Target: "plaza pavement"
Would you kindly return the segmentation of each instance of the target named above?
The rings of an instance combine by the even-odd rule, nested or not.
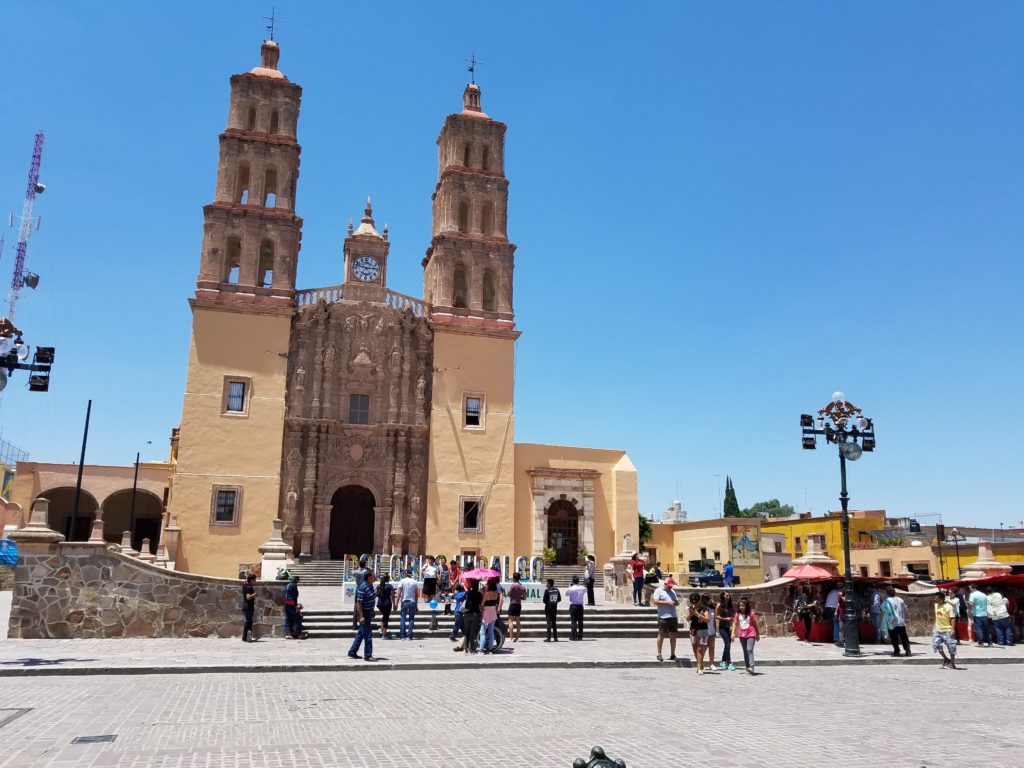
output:
[[[448,670],[466,668],[648,668],[672,666],[669,661],[657,662],[654,638],[569,641],[567,618],[561,641],[549,644],[540,639],[525,639],[515,643],[507,642],[502,652],[493,655],[452,653],[454,645],[444,637],[423,638],[425,631],[417,630],[417,640],[407,641],[374,639],[375,663],[346,657],[350,640],[314,638],[302,641],[271,638],[245,645],[238,639],[204,638],[170,639],[0,640],[0,677],[25,676],[112,675],[229,673],[251,671],[276,672],[361,672],[392,670]],[[889,646],[862,646],[863,657],[845,658],[841,648],[822,644],[808,645],[791,639],[767,638],[756,644],[757,665],[765,667],[794,666],[879,665],[896,668],[906,666],[938,666],[940,658],[930,650],[930,638],[913,638],[912,657],[891,658]],[[963,644],[958,659],[965,665],[1024,664],[1024,646],[980,648]],[[688,639],[680,639],[676,650],[682,667],[694,665]],[[732,643],[733,660],[742,667],[742,653],[738,643]],[[669,651],[667,639],[662,652],[667,660]]]
[[[1019,718],[1024,709],[1024,668],[975,665],[958,674],[933,667],[865,666],[771,668],[754,678],[737,672],[702,676],[666,666],[656,669],[575,669],[404,671],[372,676],[334,673],[183,675],[124,677],[103,676],[0,680],[0,768],[382,768],[488,766],[515,768],[569,768],[596,743],[631,768],[821,768],[946,768],[979,764],[989,768],[1020,767],[1024,744]],[[81,736],[114,736],[113,743],[71,743]]]

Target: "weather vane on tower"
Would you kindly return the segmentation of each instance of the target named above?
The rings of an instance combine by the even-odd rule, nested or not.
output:
[[[471,83],[475,85],[475,72],[477,65],[483,63],[475,59],[475,53],[471,53],[471,58],[467,60],[469,63],[468,71],[471,75]]]
[[[271,16],[263,18],[271,22],[265,27],[269,33],[269,39],[274,42],[275,38],[275,27],[277,19],[276,14],[276,9],[273,5]]]

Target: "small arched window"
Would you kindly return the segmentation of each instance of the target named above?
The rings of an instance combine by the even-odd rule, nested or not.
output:
[[[264,185],[263,192],[264,196],[263,207],[271,208],[275,207],[276,203],[277,185],[277,176],[276,169],[272,168],[268,168],[265,172]]]
[[[227,241],[227,250],[224,263],[224,267],[222,281],[231,284],[237,284],[239,280],[239,274],[241,250],[241,243],[239,237],[229,237]]]
[[[453,281],[453,296],[452,307],[467,308],[467,285],[466,274],[464,268],[460,266],[455,269]]]
[[[482,150],[482,161],[481,165],[482,169],[486,171],[490,170],[489,157],[489,146],[484,146]]]
[[[258,272],[257,271],[259,287],[267,288],[271,287],[273,278],[274,250],[273,244],[270,240],[265,240],[261,243],[260,250]]]
[[[482,290],[482,297],[483,309],[486,311],[496,311],[496,297],[494,276],[492,270],[485,270],[483,277]]]
[[[273,110],[271,114],[269,132],[272,134],[277,134],[279,130],[279,110]]]
[[[256,131],[256,124],[257,112],[255,107],[250,107],[248,111],[247,122],[247,130],[252,131]]]
[[[459,204],[458,223],[458,231],[464,233],[469,232],[469,206],[468,202],[464,201]]]
[[[236,203],[246,204],[248,201],[248,195],[250,183],[250,175],[249,166],[243,162],[238,168],[235,198]]]
[[[487,202],[482,206],[481,227],[481,232],[485,235],[492,235],[494,232],[494,208],[492,202]]]
[[[468,168],[471,164],[471,145],[467,143],[464,147],[463,156],[463,166]]]

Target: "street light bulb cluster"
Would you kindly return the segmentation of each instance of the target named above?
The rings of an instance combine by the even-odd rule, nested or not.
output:
[[[840,391],[835,391],[832,396],[832,402],[837,403],[845,401],[845,394]]]
[[[842,445],[841,450],[844,458],[849,461],[857,461],[862,455],[862,448],[857,442],[850,442]]]
[[[871,425],[868,419],[860,415],[856,421],[856,425],[859,430],[864,431]]]

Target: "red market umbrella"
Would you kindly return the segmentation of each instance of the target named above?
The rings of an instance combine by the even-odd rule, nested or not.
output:
[[[801,564],[786,571],[781,578],[787,578],[803,580],[832,580],[838,577],[836,573],[828,569],[822,567],[809,564]]]
[[[483,581],[493,578],[500,578],[500,573],[493,570],[482,568],[478,568],[462,573],[460,576],[460,581],[467,582],[472,580]]]

